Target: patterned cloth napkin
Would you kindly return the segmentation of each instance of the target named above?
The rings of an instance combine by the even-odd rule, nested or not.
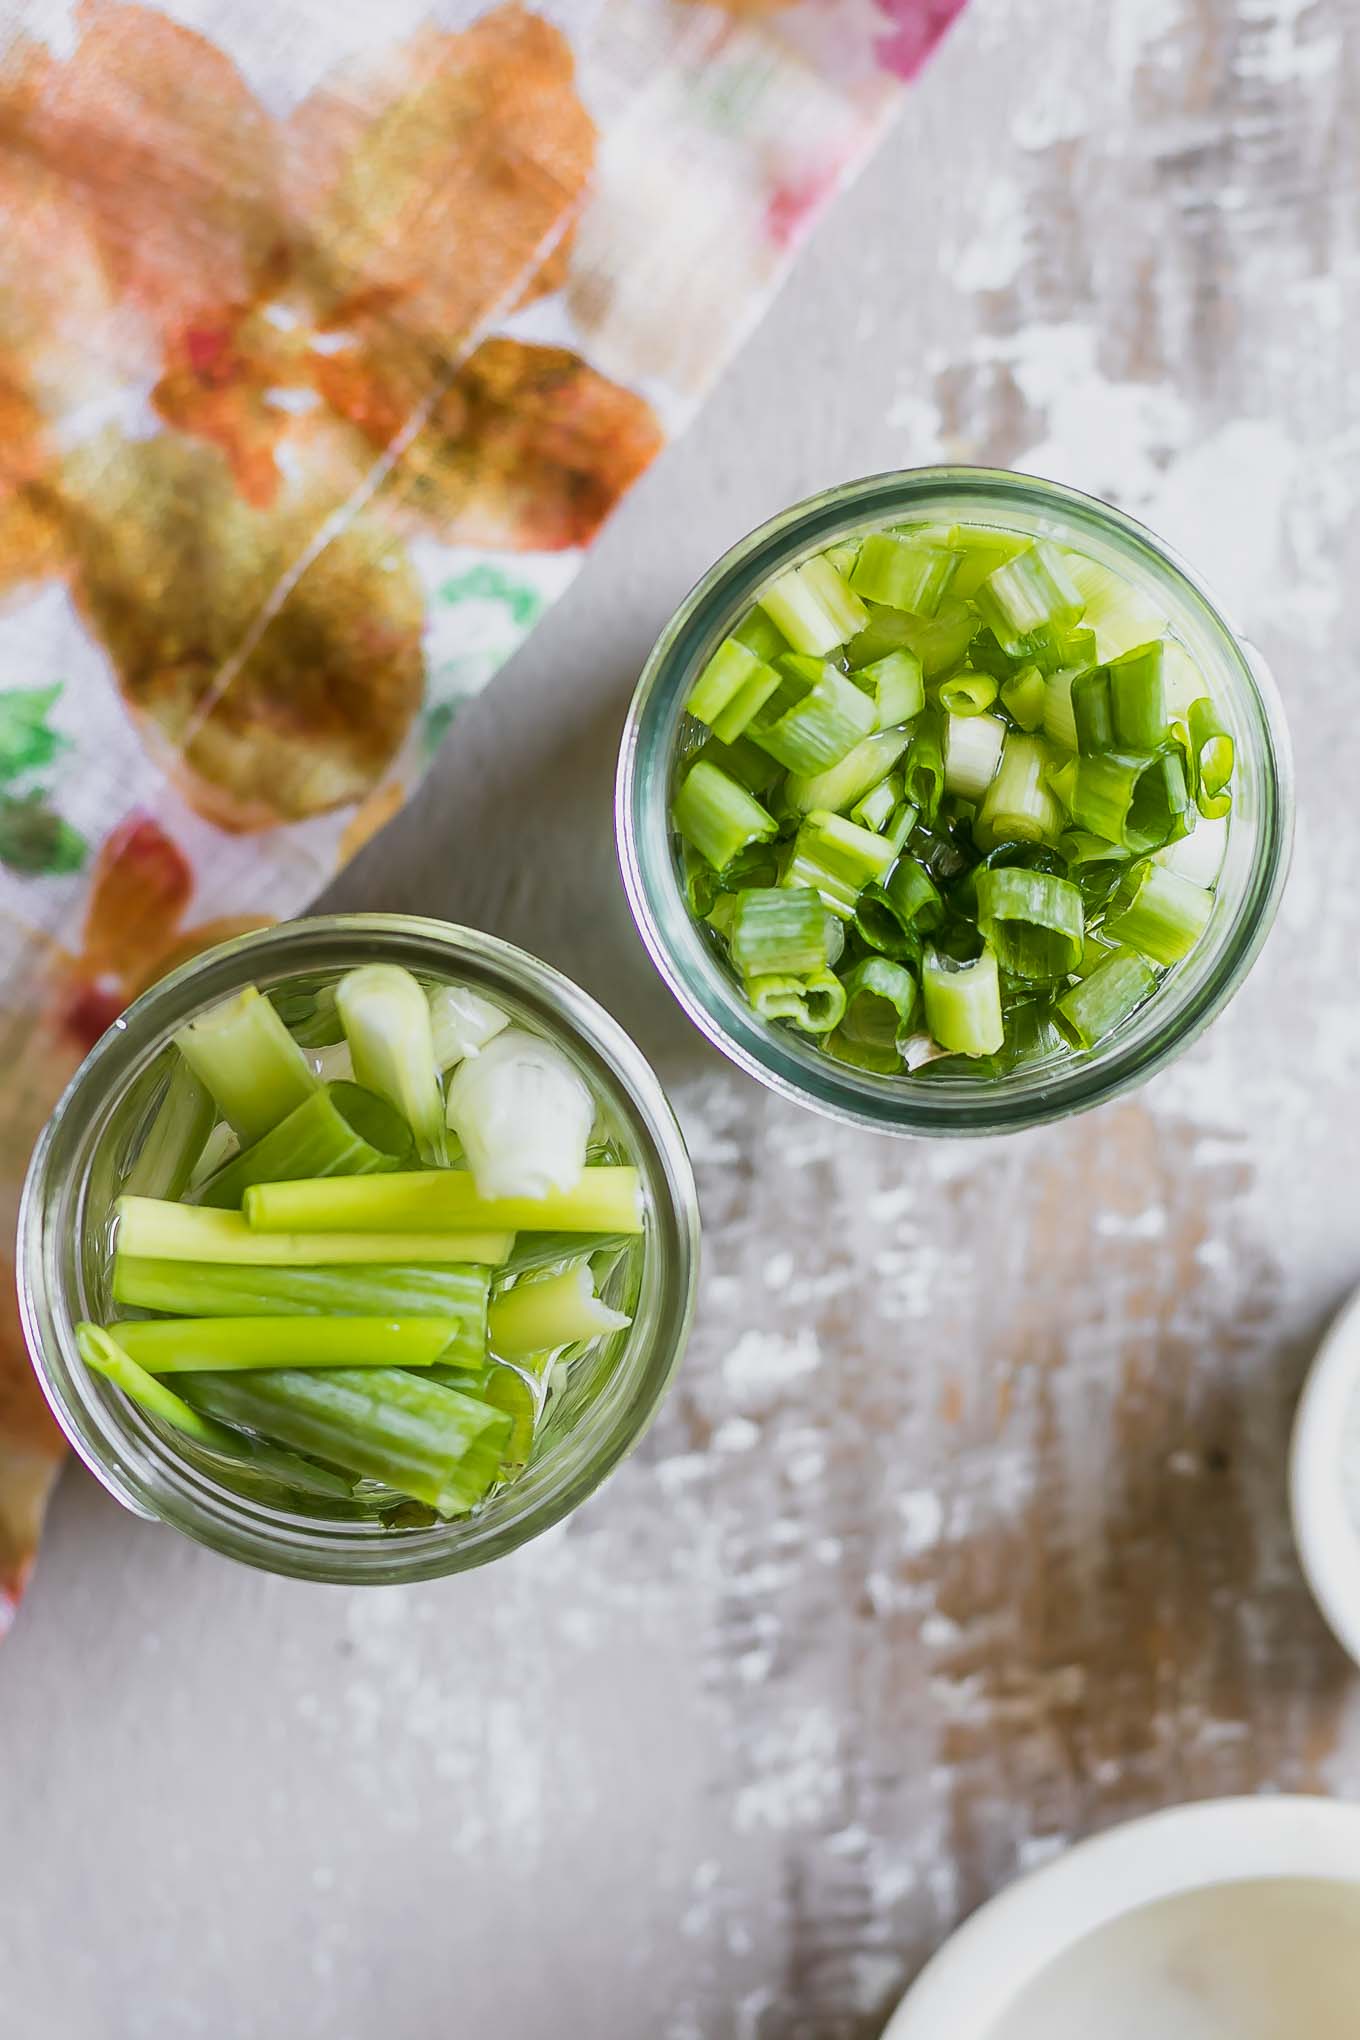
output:
[[[161,8],[108,0],[0,0],[0,1080],[0,1192],[10,1233],[24,1162],[61,1084],[126,1001],[175,962],[228,935],[295,911],[405,799],[466,698],[483,687],[562,589],[616,501],[674,433],[765,303],[811,220],[861,162],[898,96],[964,0],[552,0],[479,9],[471,0],[166,0]],[[22,1590],[61,1445],[28,1370],[7,1270],[0,1336],[0,1633]]]

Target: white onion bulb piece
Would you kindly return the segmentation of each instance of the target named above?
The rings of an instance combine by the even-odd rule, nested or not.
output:
[[[445,985],[434,989],[429,996],[436,1063],[444,1070],[478,1054],[493,1039],[509,1026],[509,1016],[491,1002],[468,988]]]
[[[506,1027],[475,1056],[464,1061],[448,1081],[446,1122],[460,1139],[480,1197],[535,1197],[574,1189],[584,1173],[588,1141],[595,1113],[591,1093],[567,1057],[554,1045],[522,1028]]]

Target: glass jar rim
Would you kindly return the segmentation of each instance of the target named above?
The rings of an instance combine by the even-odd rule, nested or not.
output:
[[[1288,872],[1293,823],[1292,753],[1280,698],[1265,661],[1231,625],[1201,578],[1167,543],[1126,513],[1065,485],[1001,469],[946,465],[880,473],[840,484],[782,510],[729,548],[680,603],[646,662],[629,710],[620,749],[615,791],[616,838],[621,871],[636,925],[658,971],[692,1022],[730,1060],[771,1090],[834,1119],[897,1135],[974,1136],[1011,1132],[1088,1110],[1145,1081],[1198,1036],[1221,1011],[1254,962],[1273,921]],[[939,1075],[913,1085],[842,1064],[754,1014],[689,913],[675,869],[668,818],[671,751],[692,680],[771,575],[857,531],[901,517],[946,516],[952,506],[961,516],[1034,530],[1118,561],[1121,573],[1155,579],[1184,624],[1189,618],[1212,646],[1232,692],[1231,711],[1256,748],[1262,809],[1248,884],[1207,969],[1192,957],[1107,1045],[1060,1066],[985,1081]]]
[[[17,1257],[21,1319],[39,1384],[70,1446],[105,1488],[134,1513],[170,1524],[220,1552],[277,1573],[342,1583],[412,1581],[466,1569],[503,1555],[556,1523],[587,1497],[638,1442],[659,1406],[685,1346],[695,1306],[699,1243],[697,1195],[685,1144],[658,1077],[620,1024],[570,978],[507,942],[473,929],[418,916],[369,913],[310,917],[250,932],[200,954],[145,991],[97,1042],[66,1087],[34,1149],[20,1205]],[[62,1261],[62,1234],[79,1239],[84,1175],[118,1104],[188,1017],[251,981],[268,986],[373,960],[376,953],[432,975],[447,974],[514,1005],[547,1033],[568,1042],[620,1122],[642,1177],[649,1218],[634,1324],[624,1333],[606,1387],[555,1445],[479,1514],[434,1526],[401,1528],[299,1515],[228,1489],[167,1447],[143,1415],[89,1375],[74,1348],[73,1274]]]

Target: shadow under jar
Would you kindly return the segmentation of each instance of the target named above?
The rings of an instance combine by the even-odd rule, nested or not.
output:
[[[136,1514],[172,1525],[229,1557],[295,1577],[350,1583],[405,1582],[460,1571],[507,1554],[575,1509],[637,1443],[658,1405],[682,1353],[693,1312],[700,1227],[693,1178],[680,1134],[655,1075],[626,1033],[577,986],[528,954],[478,932],[412,916],[361,915],[303,920],[244,937],[197,958],[144,993],[96,1045],[61,1098],[34,1152],[21,1208],[18,1251],[20,1300],[26,1336],[41,1386],[70,1445],[109,1492]],[[143,1411],[81,1360],[74,1335],[79,1322],[112,1317],[113,1208],[158,1110],[177,1054],[171,1038],[189,1021],[252,984],[290,1011],[358,965],[402,965],[429,990],[448,983],[467,988],[564,1052],[592,1093],[596,1114],[592,1150],[639,1171],[644,1229],[615,1255],[601,1283],[600,1298],[632,1321],[569,1352],[539,1415],[527,1464],[470,1514],[444,1522],[361,1480],[348,1501],[295,1494],[199,1448]]]
[[[655,964],[692,1021],[731,1060],[772,1089],[835,1118],[902,1135],[975,1135],[1008,1132],[1091,1108],[1143,1082],[1200,1034],[1242,983],[1269,930],[1284,886],[1292,837],[1292,762],[1280,702],[1260,655],[1236,634],[1193,571],[1149,532],[1121,512],[1066,487],[1001,471],[935,467],[849,482],[793,507],[733,546],[689,595],[662,634],[641,677],[626,724],[617,778],[616,817],[621,868],[635,920]],[[1088,666],[1131,648],[1138,634],[1127,618],[1147,621],[1146,637],[1162,636],[1186,672],[1194,668],[1233,744],[1231,804],[1207,923],[1187,955],[1158,974],[1154,989],[1105,1036],[1086,1048],[1050,1035],[1041,1052],[1011,1068],[957,1054],[887,1073],[838,1060],[812,1035],[756,1012],[722,942],[686,897],[686,848],[672,818],[676,791],[711,732],[685,706],[713,658],[777,578],[832,552],[853,584],[859,544],[869,535],[891,533],[946,547],[953,528],[969,528],[1017,547],[1043,540],[1102,574],[1126,612]],[[927,712],[940,714],[940,686],[972,667],[967,618],[956,644],[924,662]],[[788,846],[779,844],[778,882],[787,883]],[[855,664],[842,645],[828,656],[844,669]],[[757,640],[760,656],[780,668],[780,655]],[[1018,673],[1022,659],[998,669]],[[1004,702],[988,707],[1004,720]]]

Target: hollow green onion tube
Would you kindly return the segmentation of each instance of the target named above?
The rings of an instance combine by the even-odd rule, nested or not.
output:
[[[270,1004],[254,985],[209,1009],[178,1032],[174,1039],[186,1062],[203,1083],[244,1145],[258,1140],[318,1088],[318,1080],[305,1055]]]
[[[801,977],[771,976],[749,979],[745,987],[754,1012],[766,1020],[786,1020],[802,1031],[817,1035],[829,1034],[839,1023],[845,1011],[845,993],[840,980],[827,968]]]
[[[518,1282],[494,1301],[489,1314],[489,1336],[493,1353],[504,1359],[514,1361],[623,1329],[631,1322],[628,1316],[610,1308],[596,1294],[590,1264],[582,1262],[555,1275]]]
[[[254,1230],[240,1213],[192,1207],[172,1202],[124,1196],[117,1203],[117,1253],[138,1259],[160,1259],[246,1266],[312,1266],[404,1263],[501,1265],[509,1256],[515,1240],[512,1228],[458,1231],[455,1227],[403,1232],[394,1226],[369,1234],[359,1230],[287,1232]],[[420,1174],[399,1179],[406,1182],[428,1180]],[[352,1180],[377,1182],[390,1179],[377,1177]]]
[[[921,661],[908,648],[902,647],[879,659],[857,669],[854,674],[855,683],[869,693],[874,702],[879,728],[884,731],[910,721],[921,712],[925,704],[924,676]]]
[[[951,590],[954,595],[964,599],[971,598],[982,582],[999,567],[1025,550],[1030,540],[1017,534],[986,530],[955,524],[942,538],[942,542],[958,556],[958,566]]]
[[[911,973],[883,956],[863,959],[842,976],[847,1003],[840,1031],[852,1042],[893,1051],[895,1065],[900,1067],[897,1046],[907,1038],[917,1005],[917,984]]]
[[[1053,874],[1009,865],[979,871],[976,886],[979,929],[995,954],[997,965],[1008,974],[1034,982],[1050,982],[1073,972],[1081,958],[1085,932],[1083,897],[1075,884]]]
[[[1078,740],[1072,696],[1077,674],[1064,669],[1046,676],[1042,721],[1043,734],[1059,750],[1070,753],[1078,749]]]
[[[1005,1040],[997,959],[991,948],[985,948],[973,962],[961,962],[937,951],[928,952],[923,960],[921,982],[927,1025],[936,1043],[945,1050],[972,1056],[996,1054]]]
[[[299,1046],[310,1052],[338,1044],[343,1038],[343,1030],[334,1001],[333,986],[323,986],[314,993],[293,993],[277,990],[268,995],[270,1002]]]
[[[245,1269],[220,1264],[138,1258],[121,1253],[115,1255],[112,1285],[114,1300],[122,1307],[156,1311],[180,1317],[279,1317],[296,1315],[442,1319],[450,1329],[450,1341],[440,1358],[446,1363],[479,1365],[485,1354],[490,1275],[485,1267],[458,1265],[439,1267],[387,1263],[370,1266],[256,1267]]]
[[[984,623],[990,627],[1004,650],[1013,657],[1024,653],[1028,637],[1047,625],[1058,626],[1075,623],[1082,615],[1083,599],[1072,580],[1064,557],[1053,545],[1041,540],[1001,564],[978,586],[973,599]]]
[[[1201,697],[1192,702],[1188,711],[1189,738],[1194,765],[1200,813],[1207,819],[1220,820],[1231,808],[1231,794],[1226,790],[1234,768],[1234,741],[1211,698]]]
[[[510,1432],[502,1450],[499,1473],[501,1479],[511,1479],[524,1469],[530,1455],[539,1406],[540,1390],[512,1365],[492,1363],[476,1393],[480,1399],[509,1419]]]
[[[813,688],[767,727],[752,727],[753,739],[791,772],[804,775],[823,772],[839,762],[877,727],[875,704],[852,680],[828,663]]]
[[[183,1194],[202,1155],[217,1114],[210,1091],[182,1056],[172,1050],[174,1057],[162,1099],[126,1179],[129,1193],[154,1197],[177,1198]]]
[[[1159,640],[1131,649],[1110,662],[1107,669],[1114,733],[1114,747],[1124,752],[1152,752],[1160,747],[1169,733],[1163,674],[1163,647]]]
[[[1103,928],[1109,936],[1155,962],[1168,966],[1187,956],[1207,926],[1213,909],[1213,894],[1183,878],[1173,870],[1150,861],[1132,867],[1116,888]]]
[[[767,792],[781,776],[781,769],[776,761],[744,735],[738,735],[729,741],[722,741],[715,736],[707,740],[695,755],[695,761],[713,766],[758,798]]]
[[[722,871],[745,846],[756,841],[771,841],[778,833],[776,822],[754,797],[715,766],[699,761],[688,771],[674,798],[671,817],[678,832],[717,870]]]
[[[245,1191],[252,1183],[337,1175],[377,1173],[398,1168],[412,1156],[412,1139],[405,1120],[385,1099],[354,1084],[341,1081],[316,1092],[262,1138],[219,1170],[202,1188],[197,1201],[206,1206],[238,1209]]]
[[[803,976],[826,966],[826,911],[817,890],[773,887],[739,893],[728,943],[733,960],[744,976]]]
[[[1070,696],[1078,750],[1085,756],[1093,756],[1112,751],[1116,748],[1114,717],[1109,670],[1099,667],[1088,673],[1078,675],[1071,683]]]
[[[347,972],[336,987],[337,1004],[352,1053],[356,1082],[387,1100],[409,1125],[423,1160],[442,1163],[446,1155],[444,1116],[429,1004],[421,985],[410,972],[397,965],[373,964]]]
[[[942,720],[935,713],[926,713],[918,718],[913,728],[911,741],[903,763],[903,798],[928,822],[934,822],[945,788],[945,771]]]
[[[758,596],[759,606],[795,652],[821,657],[839,647],[864,627],[868,617],[862,603],[829,560],[814,559],[777,577]]]
[[[878,533],[864,538],[849,583],[859,597],[926,618],[936,616],[957,570],[958,558],[952,551],[892,533]]]
[[[1055,843],[1062,829],[1063,815],[1048,778],[1053,753],[1042,738],[1011,730],[1005,738],[999,766],[986,789],[974,821],[973,834],[978,848],[987,853],[1006,842]]]
[[[946,718],[944,752],[945,764],[944,783],[946,791],[974,801],[982,798],[998,766],[1007,733],[1007,725],[989,713],[965,716],[951,715]]]
[[[963,660],[980,626],[972,605],[947,598],[935,617],[927,619],[881,605],[871,605],[868,622],[863,630],[845,647],[845,660],[854,672],[898,649],[908,649],[919,660],[926,681],[950,672]]]
[[[772,665],[759,660],[749,675],[724,707],[715,713],[710,726],[715,739],[724,744],[735,744],[756,724],[769,703],[779,694],[782,686],[781,673]]]
[[[852,918],[857,899],[867,884],[884,876],[896,858],[892,845],[885,839],[830,812],[818,810],[805,817],[798,830],[783,881],[785,886],[794,889],[812,888],[819,892],[827,908],[843,920]]]
[[[1069,810],[1076,826],[1140,855],[1160,847],[1175,835],[1190,800],[1179,755],[1168,751],[1150,757],[1110,753],[1079,757],[1070,778]],[[1062,798],[1061,775],[1054,775],[1051,783]]]
[[[911,741],[905,731],[890,730],[872,734],[853,747],[842,759],[825,770],[811,775],[789,774],[783,789],[784,808],[791,814],[802,815],[818,810],[844,813],[891,773]]]
[[[465,986],[441,985],[430,990],[428,996],[435,1061],[439,1069],[445,1070],[479,1053],[510,1024],[509,1016],[492,1002]]]
[[[710,726],[749,680],[763,668],[763,662],[737,640],[729,638],[723,641],[708,662],[687,698],[686,710],[701,721]]]
[[[140,1366],[106,1330],[88,1322],[76,1326],[77,1347],[85,1364],[109,1380],[150,1415],[212,1453],[250,1471],[302,1491],[347,1500],[352,1492],[351,1482],[339,1474],[213,1421]]]
[[[893,771],[863,796],[849,809],[850,820],[875,833],[886,833],[892,818],[903,804],[901,798],[901,775]]]
[[[291,1315],[278,1317],[250,1316],[123,1321],[114,1327],[114,1335],[134,1360],[152,1373],[291,1367],[422,1367],[442,1358],[458,1327],[440,1318],[330,1317]]]
[[[1036,665],[1026,666],[1002,681],[1000,692],[1001,705],[1016,724],[1027,733],[1038,730],[1043,725],[1048,681]]]
[[[873,948],[889,958],[903,959],[918,954],[923,936],[938,927],[944,916],[944,905],[938,889],[925,869],[911,856],[901,856],[884,884],[868,886],[860,895],[855,912],[855,924],[862,938]]]
[[[401,1369],[284,1369],[249,1372],[206,1372],[184,1377],[185,1398],[200,1410],[385,1484],[449,1517],[464,1513],[482,1499],[497,1476],[511,1429],[510,1420],[495,1409],[450,1387]]]
[[[1067,1040],[1076,1048],[1090,1048],[1109,1034],[1151,994],[1157,983],[1156,972],[1144,958],[1125,947],[1110,952],[1080,982],[1066,990],[1053,1007],[1053,1019]]]
[[[997,699],[1000,690],[997,680],[989,674],[966,669],[941,683],[939,691],[940,706],[949,716],[966,716],[983,714]]]
[[[760,607],[752,607],[729,635],[763,662],[772,663],[776,657],[789,649],[788,641],[767,614]]]
[[[521,1229],[634,1234],[644,1229],[640,1181],[636,1168],[603,1165],[587,1167],[575,1187],[535,1197],[480,1197],[470,1172],[459,1170],[405,1172],[392,1175],[255,1186],[246,1193],[246,1217],[260,1235],[316,1232],[333,1235],[351,1228],[357,1233],[448,1232],[452,1236],[480,1233],[510,1234]],[[388,1259],[411,1258],[395,1251]]]

